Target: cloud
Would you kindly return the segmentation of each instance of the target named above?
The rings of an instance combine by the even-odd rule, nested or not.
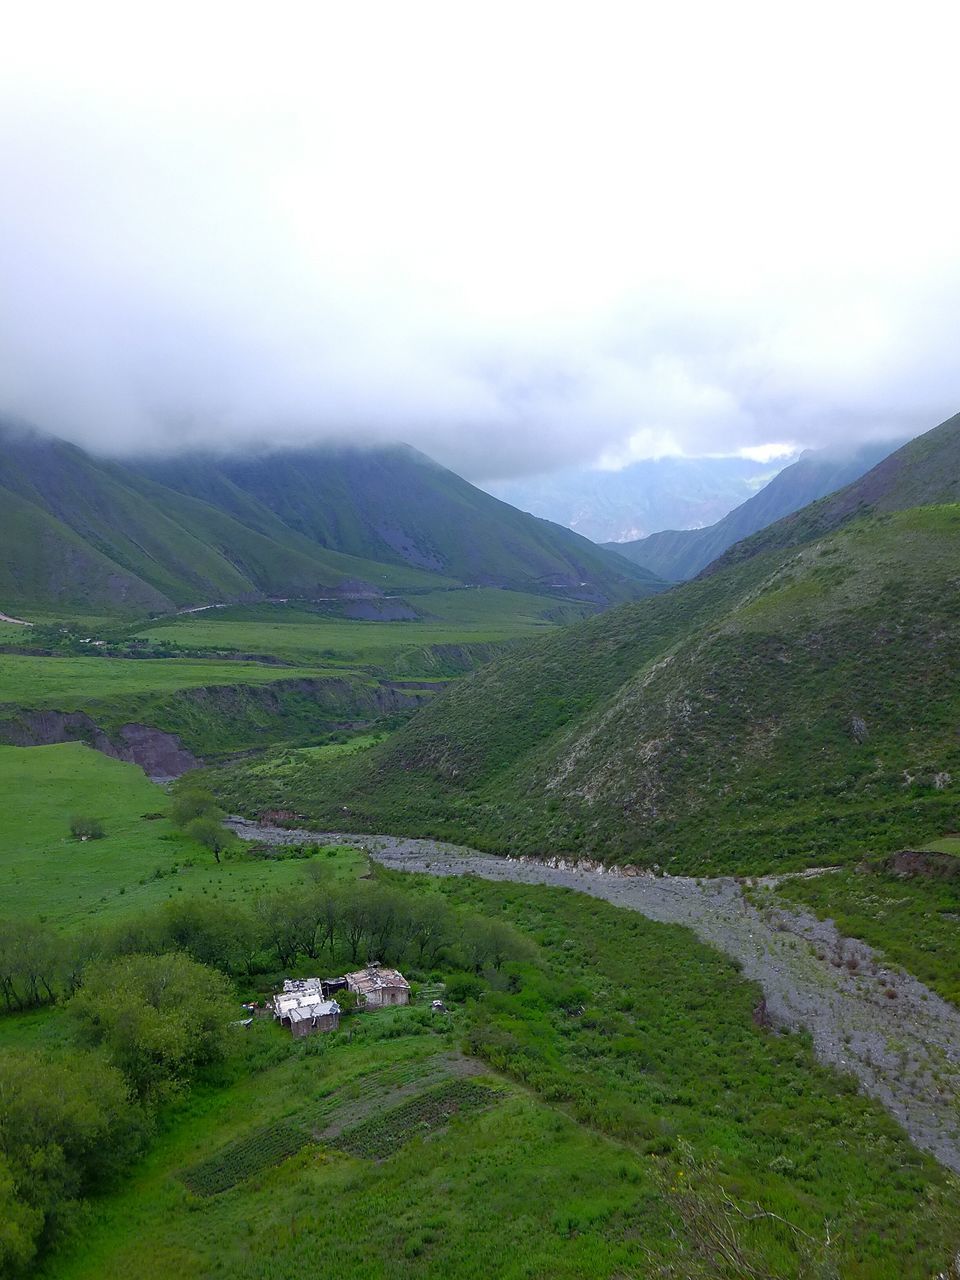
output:
[[[908,28],[872,5],[812,3],[799,14],[766,4],[572,7],[491,5],[476,9],[416,2],[408,6],[164,6],[162,19],[137,6],[92,3],[58,13],[55,28],[40,5],[9,16],[0,69],[0,412],[25,417],[89,446],[115,452],[324,439],[407,440],[477,480],[577,464],[620,465],[647,452],[730,453],[782,442],[802,446],[921,431],[960,407],[954,321],[960,309],[960,257],[954,224],[960,181],[952,156],[954,15],[942,4],[917,5]]]

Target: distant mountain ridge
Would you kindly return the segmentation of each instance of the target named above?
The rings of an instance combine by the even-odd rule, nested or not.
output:
[[[411,449],[303,450],[240,460],[197,455],[160,462],[120,462],[94,457],[62,440],[13,427],[0,429],[0,608],[159,611],[200,603],[356,591],[421,590],[467,582],[517,588],[607,604],[661,589],[656,577],[565,529],[513,510]]]
[[[634,540],[666,528],[688,529],[709,526],[752,496],[791,459],[763,463],[740,457],[666,457],[638,461],[616,471],[565,468],[548,474],[489,483],[483,487],[492,494],[527,512],[558,522],[601,544]]]
[[[899,444],[872,442],[840,455],[834,451],[807,451],[796,461],[781,471],[753,496],[714,524],[700,529],[664,530],[639,540],[623,543],[610,542],[602,544],[669,581],[681,581],[694,577],[731,546],[818,499],[845,486],[869,470]]]
[[[840,527],[857,516],[873,512],[886,513],[922,506],[960,502],[960,413],[891,453],[869,471],[843,488],[761,530],[732,547],[708,567],[707,572],[713,572],[767,551],[801,545]]]

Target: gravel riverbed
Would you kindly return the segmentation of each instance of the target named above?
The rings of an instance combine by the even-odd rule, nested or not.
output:
[[[960,1012],[909,975],[886,967],[867,944],[841,937],[832,924],[773,902],[756,906],[745,897],[742,885],[732,878],[701,879],[626,873],[564,859],[545,861],[499,857],[458,846],[421,839],[290,830],[232,819],[229,824],[244,838],[279,844],[311,840],[358,845],[387,868],[441,875],[466,875],[575,889],[640,912],[654,921],[687,926],[702,940],[735,960],[763,991],[766,1016],[776,1025],[805,1028],[810,1034],[818,1058],[856,1076],[863,1091],[880,1101],[920,1147],[960,1173]]]

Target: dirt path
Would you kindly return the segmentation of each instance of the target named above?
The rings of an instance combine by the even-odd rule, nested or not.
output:
[[[0,612],[0,622],[28,627],[34,626],[30,622],[15,618]]]
[[[767,1015],[774,1023],[805,1028],[811,1035],[818,1058],[856,1076],[863,1090],[881,1102],[917,1144],[955,1171],[960,1172],[960,1012],[906,973],[885,968],[867,944],[841,938],[832,924],[803,913],[752,906],[735,880],[618,874],[616,870],[585,868],[572,861],[503,858],[428,840],[283,830],[236,820],[230,823],[242,837],[276,843],[298,843],[307,839],[361,845],[381,864],[402,871],[424,871],[434,875],[475,875],[488,879],[569,887],[637,911],[658,922],[686,925],[710,945],[739,962],[745,975],[763,988]]]

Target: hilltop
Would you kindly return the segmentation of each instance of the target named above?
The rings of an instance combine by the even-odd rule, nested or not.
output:
[[[797,547],[758,546],[698,580],[551,635],[475,672],[377,748],[322,770],[306,767],[284,780],[283,796],[322,821],[342,820],[345,806],[352,827],[444,835],[501,851],[544,853],[568,851],[679,870],[759,870],[837,860],[950,826],[960,774],[960,698],[953,675],[960,657],[960,505],[907,506],[911,497],[956,494],[960,467],[955,459],[960,418],[911,444],[827,504],[834,531]],[[226,777],[225,790],[237,802],[256,802],[240,770]],[[822,502],[790,519],[802,530],[825,518]]]
[[[429,590],[469,582],[572,597],[605,605],[660,589],[655,576],[561,528],[512,509],[411,450],[312,450],[233,461],[201,457],[149,464],[96,459],[75,446],[33,431],[0,429],[0,533],[7,551],[0,572],[0,602],[5,609],[73,609],[85,612],[169,612],[186,605],[290,596]]]

